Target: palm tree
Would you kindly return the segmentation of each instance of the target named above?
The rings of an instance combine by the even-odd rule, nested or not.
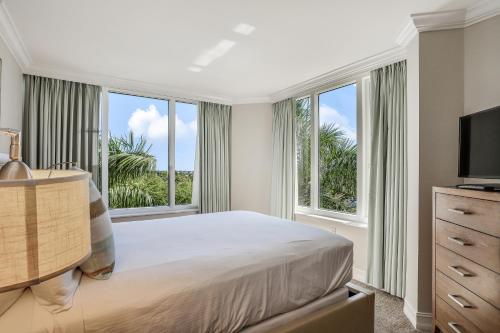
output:
[[[109,173],[108,177],[109,183],[109,199],[110,207],[116,208],[144,207],[153,205],[153,198],[146,188],[140,185],[137,181],[140,177],[154,172],[156,168],[156,158],[148,152],[151,147],[141,135],[137,141],[131,132],[128,136],[122,137],[118,137],[110,136],[109,143],[109,150],[108,167]]]
[[[319,202],[320,208],[351,213],[356,213],[356,181],[357,146],[352,140],[348,139],[340,128],[334,124],[323,124],[319,129]],[[296,108],[297,166],[298,200],[300,206],[310,206],[311,182],[311,113],[310,102],[308,98],[297,100]]]

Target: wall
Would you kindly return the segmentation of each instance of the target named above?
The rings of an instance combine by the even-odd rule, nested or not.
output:
[[[405,305],[405,311],[415,327],[416,323],[416,309],[418,304],[419,278],[418,280],[419,264],[419,213],[419,114],[420,110],[419,105],[419,38],[417,37],[408,45],[407,52],[407,111],[408,113],[407,122],[412,125],[407,127],[408,167],[408,176],[407,185],[408,189],[407,204],[407,257],[406,280]]]
[[[22,127],[22,112],[23,90],[23,80],[21,70],[14,58],[1,38],[0,39],[0,57],[2,61],[1,72],[1,84],[0,89],[1,93],[0,100],[0,127],[9,127],[19,129]],[[9,139],[5,137],[0,137],[0,153],[8,153],[9,149]]]
[[[466,115],[500,105],[500,15],[493,18],[471,26],[465,29],[464,34],[464,114]],[[463,179],[467,183],[500,183],[500,179],[495,180],[487,179]]]
[[[272,126],[272,108],[271,104],[249,104],[247,105],[234,105],[232,109],[231,174],[231,204],[232,210],[247,210],[270,214],[270,200],[271,178],[272,154],[271,138]]]
[[[490,19],[471,26],[465,29],[464,34],[464,114],[469,114],[489,108],[500,105],[500,15]]]
[[[428,330],[431,324],[432,300],[432,187],[460,184],[461,179],[457,177],[458,145],[458,120],[463,112],[463,70],[463,62],[464,34],[462,29],[427,32],[419,34],[418,47],[414,45],[409,46],[417,49],[418,64],[416,64],[416,53],[410,57],[410,72],[409,99],[413,105],[408,106],[411,113],[409,117],[409,166],[409,201],[407,242],[408,248],[407,295],[405,301],[405,313],[418,329]]]

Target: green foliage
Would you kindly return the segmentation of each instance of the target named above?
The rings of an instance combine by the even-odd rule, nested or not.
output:
[[[169,204],[168,199],[168,180],[169,176],[167,171],[156,171],[156,158],[148,152],[151,147],[142,136],[137,141],[130,132],[127,137],[117,137],[111,136],[109,142],[109,202],[111,208],[126,208],[160,206],[165,206]],[[176,171],[176,205],[190,204],[193,178],[193,173],[189,171]]]
[[[357,174],[356,170],[357,156],[357,146],[352,141],[345,137],[343,132],[339,128],[332,124],[324,124],[319,131],[319,194],[319,204],[321,208],[350,213],[356,213],[356,186]]]
[[[357,146],[352,140],[348,139],[342,131],[333,124],[324,124],[319,129],[319,208],[349,213],[356,213],[356,195],[357,173],[356,167],[357,159]],[[296,106],[297,126],[296,130],[297,146],[297,166],[298,200],[300,206],[310,206],[311,188],[311,114],[310,99],[297,100]]]

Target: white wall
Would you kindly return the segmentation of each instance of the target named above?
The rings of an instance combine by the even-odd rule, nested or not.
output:
[[[19,129],[22,127],[22,112],[23,90],[23,82],[22,73],[20,68],[5,44],[1,38],[0,40],[0,57],[2,61],[1,73],[0,102],[0,127],[9,127]],[[0,137],[0,153],[8,153],[9,149],[8,138],[4,137]]]
[[[500,15],[471,26],[465,29],[464,34],[464,114],[469,114],[500,105]]]
[[[232,106],[231,151],[231,204],[232,210],[247,210],[270,214],[270,200],[271,178],[272,154],[271,138],[272,124],[272,104],[249,104],[247,105],[236,105]]]

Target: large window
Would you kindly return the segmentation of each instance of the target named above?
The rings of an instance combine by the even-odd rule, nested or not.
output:
[[[193,202],[193,177],[195,165],[197,130],[197,103],[139,96],[115,92],[104,92],[106,105],[104,115],[106,117],[107,131],[103,131],[107,139],[103,141],[103,167],[103,193],[107,195],[109,207],[113,209],[146,208],[158,207],[156,209],[165,210],[178,206],[190,206]]]
[[[367,105],[364,101],[368,84],[360,79],[346,84],[314,92],[309,95],[296,99],[296,139],[297,163],[296,167],[297,177],[297,211],[322,215],[353,221],[364,221],[366,214],[364,207],[368,166],[367,150],[363,147],[368,145],[365,141],[368,136],[363,135],[368,116]]]

